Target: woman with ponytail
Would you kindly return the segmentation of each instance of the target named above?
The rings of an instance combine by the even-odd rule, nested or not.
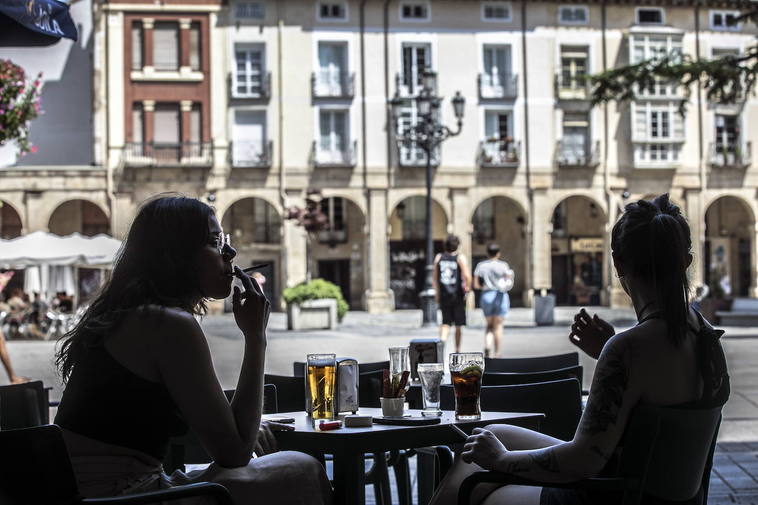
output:
[[[722,350],[718,339],[722,333],[713,329],[688,303],[689,289],[687,270],[692,261],[690,229],[678,207],[664,194],[651,201],[642,200],[629,204],[613,228],[611,242],[613,262],[620,284],[631,299],[639,323],[618,335],[610,324],[582,309],[575,317],[568,340],[598,361],[587,404],[573,439],[565,441],[514,426],[496,425],[474,431],[467,441],[460,459],[449,473],[432,501],[434,505],[455,504],[460,483],[470,474],[483,469],[515,474],[522,478],[555,483],[569,482],[597,476],[609,462],[620,441],[632,410],[638,404],[695,408],[708,408],[723,405],[729,396],[729,382]],[[561,488],[483,485],[476,487],[471,503],[486,505],[571,505],[620,503],[620,497]],[[701,504],[702,496],[698,495],[682,504]]]

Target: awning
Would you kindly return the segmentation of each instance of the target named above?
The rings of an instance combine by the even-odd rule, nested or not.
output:
[[[78,37],[76,26],[69,13],[69,4],[56,0],[1,0],[0,5],[0,46],[7,47],[39,46],[53,44],[61,38],[66,38],[76,41]]]

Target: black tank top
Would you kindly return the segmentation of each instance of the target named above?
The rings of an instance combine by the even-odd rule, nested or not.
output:
[[[75,433],[106,443],[138,450],[162,461],[166,454],[170,437],[186,434],[187,428],[165,385],[139,377],[119,362],[101,345],[90,349],[88,353],[74,368],[63,394],[55,419],[56,424]]]
[[[457,301],[463,298],[462,276],[460,266],[458,263],[458,256],[453,254],[443,253],[440,257],[437,267],[440,293],[440,299],[441,303],[452,302]]]

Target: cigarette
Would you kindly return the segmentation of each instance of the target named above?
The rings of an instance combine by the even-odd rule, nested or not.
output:
[[[470,436],[467,434],[461,429],[457,426],[453,424],[451,424],[448,426],[465,440]]]
[[[242,271],[246,273],[253,272],[251,271],[257,270],[270,266],[270,263],[260,263],[244,269]]]

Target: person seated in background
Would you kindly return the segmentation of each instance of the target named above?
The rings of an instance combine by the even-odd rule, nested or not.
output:
[[[0,329],[0,362],[2,362],[11,384],[18,384],[30,381],[30,379],[16,374],[12,366],[9,353],[7,347],[4,333]]]
[[[314,458],[299,452],[277,452],[272,430],[292,430],[291,426],[261,421],[269,303],[258,284],[231,262],[236,256],[211,207],[197,199],[164,195],[142,204],[132,224],[109,279],[73,329],[65,335],[56,360],[65,388],[54,422],[62,428],[81,494],[87,497],[104,497],[161,489],[194,482],[209,481],[225,485],[236,504],[275,503],[298,505],[324,505],[331,502],[331,488],[323,466]],[[243,283],[244,292],[235,286],[231,304],[240,335],[242,365],[233,398],[228,401],[216,375],[206,336],[194,316],[205,313],[207,300],[229,297],[235,276]],[[165,475],[162,465],[171,437],[184,434],[190,427],[214,462],[206,469]]]
[[[636,326],[616,335],[612,326],[597,316],[592,317],[583,309],[577,314],[569,336],[570,341],[597,361],[589,398],[573,439],[565,441],[515,426],[493,425],[483,429],[477,428],[467,440],[460,458],[446,477],[432,501],[433,505],[456,504],[460,482],[473,472],[484,469],[514,474],[527,479],[558,483],[574,481],[597,476],[612,459],[624,432],[632,410],[638,404],[687,408],[712,408],[724,405],[729,395],[729,381],[723,352],[718,339],[720,335],[688,303],[689,287],[687,270],[692,260],[690,228],[678,207],[669,202],[668,195],[661,195],[651,202],[642,200],[628,205],[612,231],[612,258],[621,286],[630,297],[638,319]],[[479,485],[471,502],[486,505],[511,505],[604,504],[621,503],[621,494],[593,492],[549,487]],[[702,503],[702,495],[677,504]]]

